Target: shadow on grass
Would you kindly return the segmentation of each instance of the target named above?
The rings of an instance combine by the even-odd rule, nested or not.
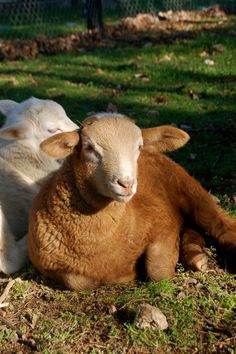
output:
[[[147,127],[162,124],[175,124],[179,127],[183,124],[190,126],[191,141],[185,148],[171,155],[194,175],[201,180],[205,187],[217,193],[235,193],[236,185],[236,178],[234,166],[236,165],[236,147],[235,130],[236,94],[234,88],[236,77],[232,70],[221,68],[217,71],[207,71],[202,67],[188,65],[194,51],[211,50],[212,44],[219,41],[227,48],[235,48],[236,42],[230,32],[234,25],[227,28],[216,28],[198,33],[198,38],[191,38],[185,43],[163,45],[159,44],[151,48],[135,48],[131,46],[123,45],[112,49],[102,48],[77,55],[72,54],[38,58],[34,61],[17,62],[8,66],[2,64],[1,75],[26,78],[32,75],[37,84],[19,84],[15,85],[10,82],[2,86],[2,98],[14,99],[20,101],[31,96],[53,99],[64,106],[70,116],[75,120],[81,120],[85,117],[87,112],[106,110],[107,105],[110,101],[117,106],[119,111],[134,118],[141,127]],[[187,64],[183,66],[176,65],[175,62],[154,65],[150,59],[148,63],[136,60],[140,54],[151,55],[153,59],[173,49],[181,55],[187,54]],[[139,71],[150,78],[150,82],[144,82],[134,77]],[[153,107],[161,114],[156,117],[150,117],[147,113]],[[191,99],[189,93],[193,88],[199,97],[196,101]],[[166,96],[166,102],[158,104],[158,97]]]

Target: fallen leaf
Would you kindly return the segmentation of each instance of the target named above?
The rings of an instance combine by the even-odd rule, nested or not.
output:
[[[151,79],[147,76],[144,76],[141,78],[143,82],[149,82],[150,80]]]
[[[185,293],[186,292],[180,291],[177,296],[178,299],[181,299],[185,297]]]
[[[156,103],[161,104],[159,103],[164,103],[168,101],[168,96],[162,95],[155,97],[154,99]]]
[[[134,77],[137,79],[142,78],[143,74],[141,73],[137,73],[133,75],[135,76]]]
[[[103,74],[104,72],[105,71],[100,68],[97,68],[96,71],[98,74]]]
[[[172,55],[170,54],[166,54],[160,58],[159,61],[160,62],[170,62],[172,59]]]
[[[32,74],[29,74],[28,76],[28,80],[30,83],[31,84],[35,86],[39,83],[33,78]]]
[[[189,97],[190,95],[191,99],[195,100],[199,100],[200,99],[199,95],[195,93],[191,90],[189,92]]]
[[[219,43],[220,44],[217,44],[213,45],[213,49],[219,52],[224,52],[225,50],[225,46]]]
[[[143,73],[137,73],[133,75],[135,76],[134,77],[137,79],[139,79],[145,82],[151,81],[150,80],[150,78],[146,75]]]
[[[206,57],[210,55],[207,51],[203,51],[198,55],[201,57]]]
[[[215,62],[213,60],[207,59],[203,62],[207,65],[210,66],[214,66]]]

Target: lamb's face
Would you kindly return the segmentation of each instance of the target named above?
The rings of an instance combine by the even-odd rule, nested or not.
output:
[[[90,125],[84,127],[81,134],[81,156],[83,163],[87,164],[89,175],[89,183],[94,186],[99,194],[120,202],[127,202],[133,197],[137,189],[137,162],[143,142],[141,131],[136,125],[126,118],[103,118],[103,119],[95,121]]]
[[[10,139],[25,139],[28,144],[29,145],[38,149],[41,142],[47,138],[57,133],[75,130],[79,127],[68,118],[62,106],[51,100],[43,100],[35,98],[31,98],[18,104],[17,102],[9,101],[0,101],[0,107],[5,104],[5,111],[1,110],[7,116],[3,127],[0,132],[0,134],[3,138]],[[8,108],[6,105],[7,102],[9,102]]]
[[[33,127],[33,134],[38,141],[41,142],[45,139],[53,135],[63,132],[72,131],[79,127],[72,121],[69,118],[66,114],[62,106],[53,101],[47,100],[38,100],[42,102],[41,103],[38,110],[35,110],[35,114],[31,118],[30,116],[31,123]]]
[[[144,149],[148,152],[156,153],[175,150],[184,145],[189,139],[188,134],[177,128],[169,126],[164,126],[144,129],[140,129],[129,119],[119,114],[108,114],[102,113],[89,118],[83,122],[83,127],[80,133],[76,131],[58,134],[47,139],[40,144],[41,149],[48,155],[57,159],[63,159],[72,154],[73,167],[78,189],[85,194],[90,194],[90,199],[95,198],[96,193],[120,202],[127,202],[133,197],[137,189],[137,161],[144,141]]]

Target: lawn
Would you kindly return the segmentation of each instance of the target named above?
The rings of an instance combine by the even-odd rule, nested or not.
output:
[[[64,107],[70,117],[76,121],[81,121],[90,112],[105,111],[109,102],[116,105],[119,111],[131,117],[142,127],[166,124],[173,124],[187,130],[191,136],[191,140],[185,147],[171,155],[173,159],[181,164],[211,192],[218,197],[229,213],[236,216],[236,137],[236,40],[235,21],[234,17],[226,26],[196,33],[188,38],[181,38],[165,43],[153,43],[147,38],[144,42],[133,45],[121,42],[113,47],[82,51],[75,53],[39,57],[32,61],[0,62],[0,99],[11,99],[20,101],[31,96],[54,99]],[[10,305],[0,310],[0,344],[2,353],[162,353],[233,353],[236,347],[235,328],[236,280],[224,270],[224,259],[216,256],[215,248],[210,241],[210,247],[206,249],[210,262],[211,270],[206,273],[193,273],[179,265],[174,279],[155,283],[139,281],[121,286],[102,287],[94,291],[78,293],[59,289],[47,279],[41,276],[30,266],[17,275],[6,300]],[[132,323],[136,307],[143,302],[158,306],[166,316],[170,327],[166,331],[137,329]],[[3,291],[9,279],[1,275],[0,285]]]

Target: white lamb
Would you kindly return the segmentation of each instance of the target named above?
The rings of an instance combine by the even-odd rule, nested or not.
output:
[[[6,120],[0,131],[0,272],[9,274],[17,271],[26,264],[27,258],[27,238],[28,212],[33,198],[39,190],[42,184],[49,174],[60,167],[60,161],[50,158],[40,150],[39,145],[46,138],[60,132],[70,131],[78,128],[78,126],[68,118],[63,108],[55,102],[50,100],[42,100],[33,97],[24,101],[21,103],[17,103],[11,100],[0,100],[0,112],[6,116]]]

